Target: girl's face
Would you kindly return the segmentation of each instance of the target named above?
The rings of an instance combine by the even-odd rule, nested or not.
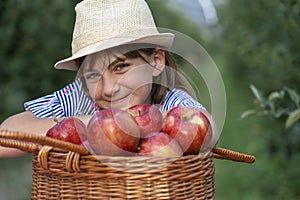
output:
[[[148,64],[142,57],[131,58],[124,56],[126,55],[104,51],[89,55],[85,58],[81,66],[83,71],[83,74],[90,96],[99,107],[103,109],[110,108],[118,108],[124,110],[134,105],[146,103],[151,103],[150,94],[152,87],[152,77],[160,74],[157,69],[150,65],[151,62],[155,66],[155,60],[157,61],[155,54],[148,56],[142,54],[145,59],[150,61]]]

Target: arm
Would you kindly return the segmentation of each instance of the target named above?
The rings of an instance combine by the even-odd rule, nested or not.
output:
[[[12,116],[6,119],[0,126],[0,130],[4,130],[15,131],[30,133],[40,135],[45,135],[48,129],[53,126],[55,125],[55,123],[52,119],[38,118],[33,115],[30,111],[26,111]],[[0,147],[0,157],[17,157],[25,155],[27,153],[16,149],[10,148]]]
[[[53,126],[56,124],[53,119],[49,118],[41,118],[35,117],[30,111],[26,111],[12,116],[6,119],[0,126],[0,130],[19,131],[19,132],[30,133],[45,136],[47,131]],[[23,152],[17,149],[1,147],[0,145],[0,158],[9,157],[18,157],[28,154],[25,152]],[[90,116],[83,116],[79,117],[85,124],[87,124],[90,118]]]
[[[27,111],[14,115],[6,119],[0,126],[0,130],[18,131],[28,133],[39,135],[45,135],[47,131],[56,123],[52,118],[53,112],[60,122],[64,117],[76,116],[80,114],[81,116],[77,118],[81,119],[87,126],[87,124],[91,116],[88,114],[92,114],[94,110],[93,103],[90,99],[86,97],[82,88],[81,82],[78,78],[76,81],[53,93],[25,103],[24,106]],[[21,156],[27,154],[15,149],[9,148],[5,148],[0,146],[0,157],[16,157]]]

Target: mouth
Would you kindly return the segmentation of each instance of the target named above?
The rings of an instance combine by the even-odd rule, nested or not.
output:
[[[118,108],[123,109],[129,105],[126,105],[126,101],[127,103],[128,104],[129,104],[129,99],[130,95],[126,95],[126,96],[119,98],[109,100],[107,99],[100,101],[97,102],[96,104],[97,104],[99,108],[103,109],[112,108]]]
[[[108,103],[113,104],[117,104],[123,102],[127,99],[129,99],[127,98],[131,95],[129,94],[127,95],[126,95],[122,97],[114,99],[108,100],[107,101]]]

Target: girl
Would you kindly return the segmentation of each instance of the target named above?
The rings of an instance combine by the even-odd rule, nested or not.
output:
[[[59,118],[76,116],[86,123],[97,109],[103,109],[111,107],[125,109],[133,105],[146,103],[159,105],[162,112],[166,111],[175,106],[186,106],[204,109],[204,107],[190,96],[187,87],[176,71],[177,67],[171,55],[168,51],[171,47],[174,35],[170,33],[159,33],[156,27],[148,6],[144,0],[84,0],[75,7],[76,15],[76,20],[73,33],[72,48],[72,56],[56,63],[55,67],[59,69],[78,70],[78,74],[75,82],[68,85],[63,89],[41,98],[25,103],[25,112],[12,116],[2,123],[0,129],[26,132],[43,135],[55,124],[51,117],[53,113]],[[0,148],[0,157],[14,157],[24,155],[24,153],[14,149]]]

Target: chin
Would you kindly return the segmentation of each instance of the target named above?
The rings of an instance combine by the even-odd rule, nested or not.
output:
[[[126,105],[114,104],[105,104],[103,105],[103,104],[99,106],[98,104],[99,109],[105,109],[114,108],[118,109],[125,110],[130,107],[128,106],[130,105]]]
[[[96,102],[96,103],[100,109],[104,109],[115,108],[125,110],[135,105],[144,104],[145,104],[151,101],[146,100],[142,101],[142,99],[139,99],[132,97],[128,100],[125,100],[121,102],[117,103],[113,103],[101,101]]]

